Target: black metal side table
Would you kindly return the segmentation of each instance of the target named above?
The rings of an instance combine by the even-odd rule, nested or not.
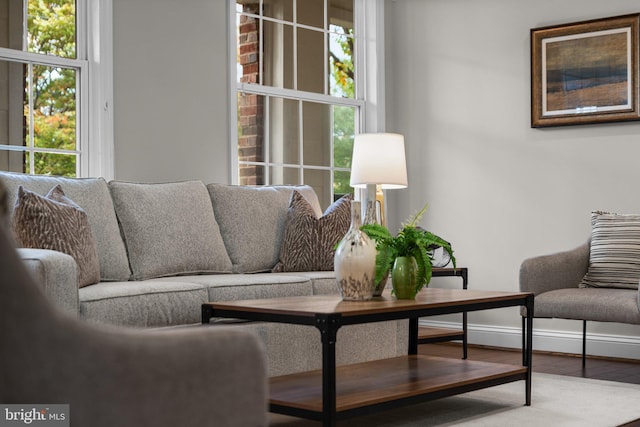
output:
[[[467,337],[467,311],[462,313],[463,318],[462,325],[462,330],[446,328],[439,328],[424,326],[419,328],[418,344],[434,343],[455,340],[462,340],[463,346],[463,359],[467,359],[468,354]],[[456,268],[433,268],[432,277],[458,277],[462,278],[462,289],[467,289],[468,283],[468,268],[464,267]]]

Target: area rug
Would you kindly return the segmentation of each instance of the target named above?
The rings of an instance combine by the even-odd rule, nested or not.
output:
[[[640,385],[545,374],[534,373],[532,385],[532,406],[524,406],[524,382],[520,381],[455,396],[340,421],[337,426],[368,427],[420,427],[439,426],[542,427],[615,427],[633,420],[640,418]],[[270,414],[272,427],[317,427],[321,423],[280,415]]]

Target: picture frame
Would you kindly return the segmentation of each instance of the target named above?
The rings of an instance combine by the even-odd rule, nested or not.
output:
[[[639,105],[638,74],[640,13],[553,26],[530,29],[531,55],[531,128],[640,120]]]

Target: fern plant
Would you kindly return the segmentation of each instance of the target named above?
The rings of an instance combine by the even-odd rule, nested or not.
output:
[[[403,224],[399,233],[394,237],[386,227],[379,224],[365,224],[360,229],[376,242],[377,253],[376,262],[376,283],[380,282],[392,269],[395,259],[399,257],[414,257],[418,266],[417,279],[415,293],[419,292],[422,288],[430,282],[432,275],[432,262],[434,250],[440,246],[450,255],[454,268],[456,267],[456,260],[450,243],[438,236],[422,228],[417,225],[426,211],[426,204],[417,214],[413,215]]]

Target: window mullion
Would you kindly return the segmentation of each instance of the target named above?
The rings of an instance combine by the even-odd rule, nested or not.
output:
[[[34,105],[33,98],[33,81],[34,77],[33,72],[33,64],[29,63],[27,68],[29,69],[27,73],[28,77],[27,89],[28,93],[28,112],[29,116],[28,123],[29,121],[28,132],[27,151],[29,159],[29,173],[33,175],[35,171],[34,152],[34,118],[33,109]]]

